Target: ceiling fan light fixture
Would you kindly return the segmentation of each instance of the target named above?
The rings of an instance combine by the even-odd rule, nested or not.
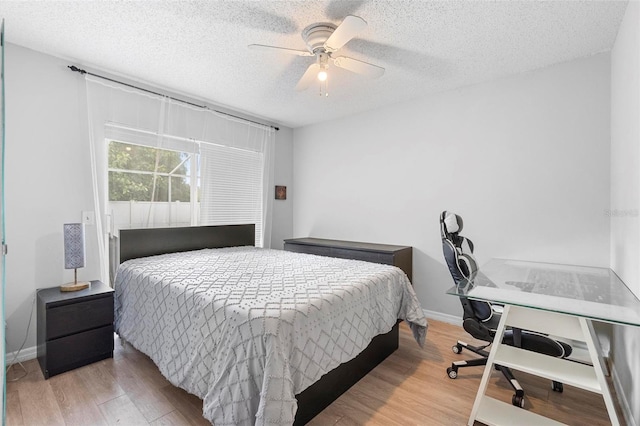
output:
[[[329,66],[328,64],[329,56],[326,52],[320,51],[317,55],[317,62],[320,68],[317,77],[319,81],[323,82],[327,80],[328,75],[327,71]]]
[[[326,69],[321,69],[318,73],[317,77],[319,81],[323,82],[327,80],[328,74]]]

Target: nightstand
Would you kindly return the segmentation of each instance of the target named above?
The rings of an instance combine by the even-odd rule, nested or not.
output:
[[[74,292],[61,292],[59,287],[37,290],[37,353],[40,366],[46,379],[52,376],[113,356],[114,342],[113,334],[114,306],[113,289],[99,281],[92,281],[89,288]]]

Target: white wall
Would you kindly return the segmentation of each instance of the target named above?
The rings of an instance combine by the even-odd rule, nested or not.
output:
[[[57,286],[73,279],[72,272],[63,268],[62,224],[81,220],[81,210],[93,210],[91,191],[88,144],[83,143],[86,138],[86,119],[80,112],[86,108],[83,102],[82,80],[65,68],[66,62],[8,44],[6,51],[5,77],[6,81],[6,168],[5,172],[7,241],[9,248],[6,267],[7,279],[6,297],[7,339],[7,353],[17,350],[24,339],[37,288]],[[79,270],[79,279],[88,279],[98,275],[97,257],[89,255],[87,267]],[[25,348],[35,346],[35,312]],[[87,227],[89,254],[95,246],[94,229]]]
[[[282,240],[293,237],[293,204],[292,200],[293,192],[293,171],[292,167],[293,159],[293,132],[291,128],[282,128],[276,133],[277,141],[275,156],[275,164],[274,185],[283,186],[287,187],[287,200],[273,200],[273,214],[271,247],[277,249],[283,249],[284,244]]]
[[[7,132],[5,177],[7,238],[9,249],[7,260],[6,316],[8,325],[7,340],[7,352],[16,351],[23,342],[36,289],[60,285],[73,279],[73,271],[64,269],[62,223],[80,221],[82,210],[93,210],[84,82],[82,76],[67,69],[68,61],[9,44],[6,51],[6,106]],[[291,129],[282,128],[276,135],[276,178],[288,184],[291,174]],[[87,266],[78,271],[79,279],[95,279],[99,273],[95,227],[87,227]],[[280,239],[291,237],[291,203],[278,205],[273,218],[274,227],[273,235]],[[34,313],[25,345],[27,356],[35,354],[36,328]]]
[[[459,300],[444,293],[453,284],[442,258],[438,219],[443,210],[455,211],[465,219],[465,234],[475,242],[480,265],[492,257],[501,257],[605,266],[609,266],[609,210],[610,62],[608,53],[585,58],[497,81],[477,85],[333,121],[294,130],[294,237],[310,236],[414,246],[414,286],[424,309],[450,315],[462,316]]]
[[[611,267],[635,294],[640,297],[640,142],[640,1],[630,1],[611,54],[611,209],[616,215],[611,216]],[[634,420],[626,419],[630,425],[640,423],[640,329],[620,326],[614,328],[612,359],[614,372],[614,381],[618,386],[618,392],[626,408],[625,412],[632,416]]]

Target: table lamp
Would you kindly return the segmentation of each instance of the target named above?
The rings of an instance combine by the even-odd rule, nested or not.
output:
[[[74,269],[74,282],[68,283],[60,286],[61,292],[68,292],[81,290],[89,287],[90,282],[78,282],[77,277],[77,268],[81,268],[85,266],[85,247],[84,224],[80,223],[72,223],[70,224],[64,224],[64,247],[65,269]]]

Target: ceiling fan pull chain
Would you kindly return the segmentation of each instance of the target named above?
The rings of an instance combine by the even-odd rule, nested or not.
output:
[[[319,96],[329,97],[328,88],[328,77],[324,80],[320,81],[319,88]]]

